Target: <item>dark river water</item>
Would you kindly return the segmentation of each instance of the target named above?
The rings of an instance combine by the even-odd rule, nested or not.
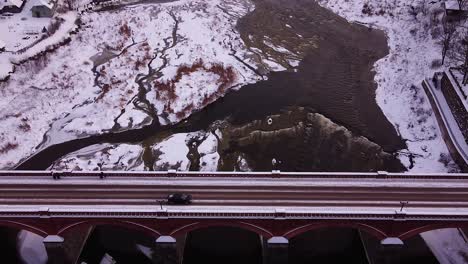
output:
[[[318,230],[307,232],[289,240],[289,263],[296,264],[316,263],[321,264],[340,264],[344,263],[353,264],[384,263],[379,258],[379,240],[359,230],[343,228],[326,228]],[[212,227],[193,231],[183,237],[179,237],[177,241],[182,241],[179,246],[180,257],[183,264],[259,264],[263,263],[264,248],[263,247],[264,239],[252,232],[236,228],[222,227]],[[95,229],[84,247],[78,263],[98,264],[106,252],[118,263],[152,263],[151,258],[156,257],[150,251],[141,248],[151,249],[154,242],[151,238],[122,228],[100,226]],[[400,263],[410,264],[415,263],[436,264],[438,263],[420,236],[405,241],[407,247],[402,250]]]
[[[163,132],[168,133],[189,132],[206,129],[219,119],[229,124],[222,132],[225,139],[219,150],[221,157],[220,170],[236,170],[235,161],[242,152],[252,170],[263,170],[280,169],[286,171],[374,171],[378,170],[401,171],[405,169],[395,156],[394,152],[407,147],[375,102],[375,85],[372,65],[389,52],[383,32],[349,23],[344,19],[321,7],[312,0],[254,0],[256,6],[255,10],[239,20],[237,28],[248,48],[265,49],[264,38],[300,54],[303,58],[296,70],[268,73],[268,80],[250,84],[230,93],[182,122],[171,126],[161,126],[156,122],[144,128],[117,133],[108,133],[74,140],[43,149],[19,165],[16,169],[46,169],[57,159],[69,153],[93,144],[139,142]],[[272,116],[274,125],[265,125],[266,120]]]
[[[309,231],[294,238],[289,241],[289,263],[296,264],[316,263],[321,264],[340,264],[344,263],[355,264],[382,263],[379,257],[379,240],[364,232],[355,229],[341,228],[325,228],[319,230]],[[264,250],[262,245],[266,240],[252,232],[236,228],[224,227],[211,227],[192,231],[185,236],[177,237],[180,255],[183,264],[259,264],[263,263]],[[84,245],[77,244],[77,249],[81,249],[81,253],[77,255],[78,263],[99,264],[105,254],[110,255],[118,264],[151,264],[157,256],[152,250],[155,240],[151,237],[139,232],[119,227],[109,226],[96,226]],[[417,236],[404,241],[406,246],[401,252],[400,264],[410,264],[414,263],[437,264],[438,262],[420,236]],[[10,264],[23,264],[17,241],[18,230],[0,227],[0,244],[2,248],[1,263]],[[22,245],[26,250],[33,245]]]

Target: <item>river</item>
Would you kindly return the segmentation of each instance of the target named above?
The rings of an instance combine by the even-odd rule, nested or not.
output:
[[[53,145],[39,151],[19,165],[16,169],[46,169],[56,160],[67,154],[93,144],[110,143],[145,142],[160,135],[205,130],[222,121],[223,141],[217,149],[221,156],[219,170],[235,170],[240,156],[244,157],[253,171],[279,169],[286,171],[374,171],[378,170],[401,171],[406,170],[394,154],[406,145],[376,103],[373,64],[388,53],[385,34],[381,31],[350,23],[313,1],[299,0],[254,0],[256,9],[238,21],[237,29],[248,47],[265,51],[281,60],[283,55],[272,50],[265,43],[265,39],[272,43],[295,51],[303,57],[297,68],[283,71],[266,73],[268,80],[246,85],[237,91],[233,91],[180,123],[162,127],[155,119],[152,124],[142,128],[118,133],[110,132]],[[262,73],[264,69],[258,68],[257,72]],[[190,166],[195,170],[199,166]]]

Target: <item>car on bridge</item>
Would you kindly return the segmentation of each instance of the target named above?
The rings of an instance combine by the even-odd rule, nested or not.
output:
[[[172,194],[168,195],[167,200],[168,204],[175,205],[188,205],[192,203],[192,196],[189,194],[177,193]]]

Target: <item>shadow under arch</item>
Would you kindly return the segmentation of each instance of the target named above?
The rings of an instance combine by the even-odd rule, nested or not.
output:
[[[192,231],[200,229],[208,228],[213,227],[229,227],[238,228],[249,231],[253,232],[267,239],[273,237],[273,234],[269,231],[259,226],[245,222],[241,221],[227,222],[217,221],[212,222],[198,222],[186,225],[175,230],[170,233],[171,236],[177,236],[187,234]]]
[[[227,224],[213,223],[196,223],[182,227],[178,233],[174,232],[173,234],[176,239],[182,241],[181,245],[184,249],[183,254],[183,264],[217,264],[221,263],[226,264],[257,264],[263,262],[262,254],[263,250],[262,235],[271,236],[268,231],[260,227],[247,223],[239,221],[239,222]]]
[[[142,224],[137,223],[129,221],[111,220],[86,220],[78,222],[69,225],[59,230],[57,235],[62,235],[67,232],[75,228],[85,226],[91,227],[92,226],[96,227],[97,226],[111,226],[122,227],[126,229],[133,230],[145,233],[145,234],[156,238],[160,236],[160,232]]]
[[[437,230],[441,229],[454,228],[468,228],[468,223],[466,222],[461,222],[463,221],[456,223],[444,223],[430,224],[426,225],[416,228],[410,230],[402,234],[400,234],[399,238],[404,241],[413,238],[413,237],[425,232]]]
[[[20,230],[24,230],[33,233],[42,237],[45,237],[49,235],[46,231],[36,227],[26,224],[21,223],[19,222],[7,220],[0,220],[0,227],[5,227]]]
[[[338,223],[321,222],[317,223],[314,223],[301,226],[287,232],[282,236],[288,239],[291,239],[307,232],[321,229],[330,228],[345,228],[358,229],[363,231],[367,233],[380,240],[384,239],[387,237],[386,233],[372,226],[366,224],[358,223]]]

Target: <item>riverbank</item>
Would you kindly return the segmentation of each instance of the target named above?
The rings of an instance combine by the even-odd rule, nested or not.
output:
[[[453,161],[443,162],[449,155],[430,105],[421,85],[423,79],[432,76],[434,72],[440,71],[441,47],[437,44],[438,40],[437,30],[440,30],[443,13],[439,2],[420,4],[404,1],[375,1],[370,3],[362,0],[347,2],[336,0],[320,0],[320,4],[352,22],[363,23],[373,28],[384,30],[388,38],[389,55],[378,61],[374,66],[376,73],[375,81],[378,85],[376,96],[377,103],[401,136],[405,139],[408,149],[400,152],[399,158],[411,172],[441,172],[453,170]],[[444,67],[451,66],[449,61]]]
[[[375,103],[375,85],[371,68],[375,61],[387,54],[385,35],[377,30],[371,31],[365,27],[351,24],[313,2],[291,1],[255,1],[255,9],[240,19],[236,27],[249,55],[246,60],[249,64],[258,66],[256,72],[263,75],[265,80],[247,85],[236,91],[232,91],[223,98],[211,104],[176,126],[166,126],[161,133],[153,130],[154,135],[143,141],[144,153],[140,158],[144,159],[145,169],[206,169],[209,162],[211,169],[230,170],[269,170],[273,169],[319,171],[370,171],[381,170],[400,171],[404,169],[392,153],[406,147]],[[214,159],[203,156],[204,151],[197,151],[197,145],[201,146],[206,137],[194,140],[192,135],[200,132],[217,136],[216,140],[210,140],[217,151],[208,151]],[[177,156],[164,154],[158,144],[168,145],[170,141],[180,152]],[[90,167],[84,166],[85,162],[79,160],[77,152],[61,160],[57,168],[66,168],[62,161],[72,158],[86,169],[96,169],[95,164]],[[265,124],[272,117],[272,124],[259,126],[255,124]],[[104,137],[100,143],[109,142]],[[241,133],[243,127],[251,127]],[[181,140],[171,141],[174,137]],[[165,160],[169,156],[174,160]],[[219,128],[219,133],[212,133]]]

